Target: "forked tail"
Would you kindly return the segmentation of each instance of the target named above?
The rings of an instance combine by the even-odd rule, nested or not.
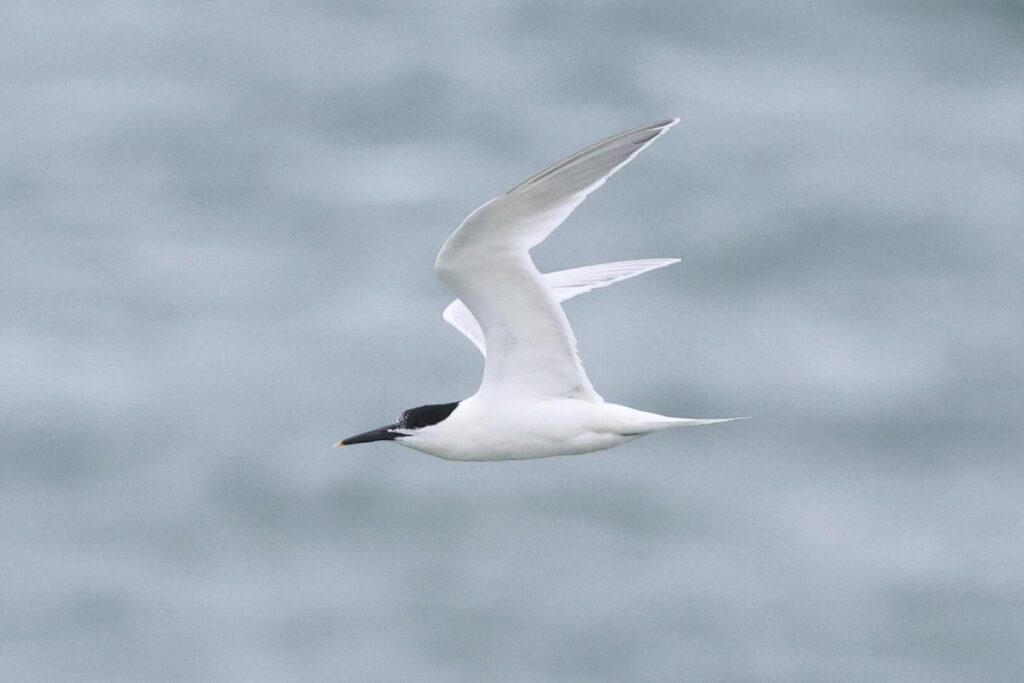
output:
[[[745,419],[745,417],[723,418],[689,418],[671,417],[614,404],[605,404],[607,410],[611,411],[614,416],[614,420],[622,426],[624,433],[645,433],[678,427],[707,425]]]
[[[749,417],[715,418],[680,418],[663,416],[660,420],[651,420],[649,423],[651,427],[651,431],[656,431],[669,428],[706,425],[741,420],[749,419]]]

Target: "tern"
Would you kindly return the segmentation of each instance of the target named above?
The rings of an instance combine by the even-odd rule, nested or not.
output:
[[[675,258],[636,260],[602,264],[540,274],[529,253],[563,223],[588,195],[679,121],[673,118],[618,134],[576,153],[533,176],[470,213],[441,247],[434,266],[439,279],[459,297],[443,311],[443,319],[465,335],[485,357],[483,379],[475,395],[461,401],[420,406],[405,411],[391,424],[341,440],[336,447],[386,440],[444,459],[462,461],[516,460],[585,453],[614,447],[650,433],[677,427],[712,424],[739,418],[705,419],[670,417],[604,401],[591,385],[577,353],[577,341],[560,304],[571,298],[677,262]]]

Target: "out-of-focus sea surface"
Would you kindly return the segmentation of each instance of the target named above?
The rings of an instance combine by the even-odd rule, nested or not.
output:
[[[1004,2],[457,3],[5,2],[0,13],[0,679],[12,681],[1022,681],[1024,670],[1024,3]],[[607,399],[678,416],[754,416],[746,422],[659,434],[592,456],[480,465],[445,462],[385,443],[334,451],[334,440],[388,422],[402,409],[471,395],[482,371],[477,352],[439,317],[451,297],[431,272],[435,251],[468,211],[552,162],[610,133],[678,114],[683,122],[600,190],[534,256],[544,271],[625,258],[680,256],[682,263],[567,304],[592,381]]]

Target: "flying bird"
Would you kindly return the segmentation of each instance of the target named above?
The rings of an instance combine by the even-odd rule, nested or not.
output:
[[[674,118],[611,136],[555,164],[471,212],[441,247],[434,266],[438,277],[459,297],[444,310],[442,318],[466,336],[485,357],[483,379],[476,394],[462,401],[421,406],[404,411],[394,423],[338,441],[336,447],[379,441],[391,441],[443,459],[466,461],[492,461],[580,454],[614,447],[650,433],[676,427],[711,424],[731,420],[669,417],[604,401],[591,385],[577,353],[577,342],[560,303],[568,299],[679,261],[672,258],[615,262],[541,274],[530,257],[530,250],[550,235],[593,191],[679,121]]]

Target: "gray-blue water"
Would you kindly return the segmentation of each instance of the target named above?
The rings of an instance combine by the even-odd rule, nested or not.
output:
[[[454,3],[7,2],[0,12],[0,678],[10,681],[1024,681],[1024,4],[1004,2]],[[678,416],[754,415],[749,422],[664,433],[597,455],[514,463],[455,465],[386,444],[331,450],[334,440],[387,422],[403,408],[469,396],[482,369],[477,353],[439,318],[450,297],[431,271],[435,250],[470,209],[565,155],[609,134],[676,114],[683,122],[595,195],[534,256],[545,271],[623,258],[681,256],[684,262],[567,304],[592,381],[607,399]]]

